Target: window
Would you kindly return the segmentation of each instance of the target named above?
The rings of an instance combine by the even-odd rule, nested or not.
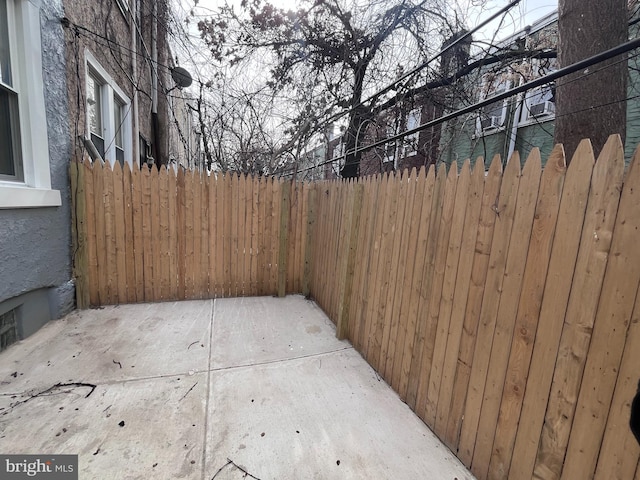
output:
[[[16,89],[15,91],[11,63],[16,54],[11,52],[11,47],[9,33],[8,9],[11,5],[7,5],[0,9],[0,176],[5,179],[21,179],[22,174],[20,148],[18,100],[18,95]]]
[[[505,122],[507,111],[507,99],[491,103],[481,108],[476,128],[476,134],[479,135],[490,133],[503,128]],[[501,94],[510,88],[510,81],[505,74],[486,74],[483,79],[483,98],[487,98]]]
[[[123,166],[125,161],[132,164],[132,152],[130,102],[124,93],[100,65],[92,54],[88,50],[84,52],[87,62],[86,96],[87,138],[93,145],[98,156],[113,166],[117,160]]]
[[[124,119],[126,117],[125,104],[119,98],[115,97],[114,100],[114,113],[115,135],[115,153],[116,159],[123,167],[125,158],[124,153],[123,129]]]
[[[555,112],[555,102],[554,85],[546,85],[530,91],[526,93],[523,106],[522,121],[545,121],[554,118]]]
[[[49,154],[42,65],[42,50],[40,32],[40,9],[28,0],[0,0],[0,208],[17,208],[61,205],[60,191],[52,190],[49,166]]]
[[[102,119],[103,103],[102,94],[104,85],[91,70],[88,75],[87,84],[87,113],[89,120],[89,129],[91,140],[102,158],[104,158],[104,152],[103,124]]]
[[[416,155],[418,150],[419,132],[414,133],[409,135],[404,138],[404,157],[412,156]],[[419,108],[414,108],[408,113],[407,117],[407,121],[406,130],[411,130],[418,127],[420,125],[421,117],[421,112]]]
[[[332,159],[337,159],[341,161],[343,160],[345,145],[341,138],[341,140],[337,143],[336,143],[333,149],[333,154]]]
[[[0,315],[0,351],[5,350],[9,346],[18,340],[17,319],[17,309],[12,309],[5,313]]]
[[[396,141],[389,141],[384,144],[385,153],[384,154],[383,162],[386,163],[388,162],[395,163],[396,151]],[[397,130],[395,125],[386,125],[386,137],[390,138],[396,135]]]
[[[521,122],[540,122],[553,119],[555,115],[555,84],[544,85],[530,91],[526,92],[522,109]],[[532,59],[529,67],[530,71],[528,80],[533,80],[539,78],[557,70],[557,59],[547,59],[543,60],[537,59]]]

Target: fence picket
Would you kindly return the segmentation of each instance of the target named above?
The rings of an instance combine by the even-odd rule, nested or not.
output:
[[[429,224],[424,252],[425,257],[419,283],[421,289],[417,292],[419,296],[418,312],[416,316],[416,324],[413,354],[407,369],[408,379],[407,378],[406,400],[408,405],[415,410],[420,381],[424,371],[422,367],[424,353],[429,322],[429,303],[432,292],[432,287],[436,256],[438,235],[441,221],[447,176],[446,167],[443,163],[439,169],[436,178],[435,186],[430,204]]]
[[[520,163],[518,155],[514,155],[505,170],[501,184],[499,196],[491,207],[495,217],[494,234],[489,259],[488,269],[476,337],[476,344],[483,348],[475,348],[472,362],[467,395],[460,434],[460,441],[458,449],[458,456],[465,465],[471,465],[475,447],[482,404],[497,316],[503,285],[507,255],[516,209],[516,201],[520,180]]]
[[[557,225],[540,313],[538,326],[525,390],[520,394],[524,394],[509,473],[516,478],[531,478],[546,405],[546,400],[549,396],[554,366],[564,318],[567,307],[572,278],[576,263],[589,191],[590,181],[594,163],[593,152],[588,142],[582,142],[574,155],[567,173],[563,190]]]
[[[473,263],[470,280],[469,290],[465,307],[464,320],[458,354],[454,383],[448,415],[447,430],[444,438],[445,442],[453,451],[457,451],[459,443],[476,343],[476,339],[489,263],[495,223],[497,217],[495,209],[497,208],[502,178],[502,163],[499,156],[495,156],[491,163],[487,176],[482,199],[477,237],[475,241]],[[477,159],[476,164],[483,164],[482,159]],[[441,408],[446,408],[446,404]]]
[[[401,398],[406,399],[408,389],[413,358],[417,356],[415,352],[416,332],[419,308],[423,293],[423,274],[427,257],[427,250],[432,214],[432,204],[435,187],[435,168],[432,164],[427,173],[422,169],[418,178],[418,186],[424,185],[421,197],[416,198],[417,210],[415,218],[419,218],[415,252],[413,271],[411,278],[406,327],[404,333],[404,343],[400,344],[402,356],[398,355],[394,368],[399,377],[397,390]]]
[[[115,265],[115,277],[117,280],[113,289],[114,298],[114,303],[127,303],[127,293],[126,260],[125,225],[124,200],[123,181],[123,173],[119,162],[116,162],[112,173],[113,177],[113,222],[114,226],[113,243],[115,250]]]
[[[156,241],[156,250],[159,246],[160,254],[160,276],[159,280],[160,286],[160,299],[166,302],[170,297],[170,255],[169,242],[171,234],[169,228],[169,174],[164,164],[159,171],[158,182],[158,191],[159,195],[157,207],[159,210],[159,224],[158,233],[159,237]]]
[[[126,295],[122,303],[136,303],[135,263],[133,215],[132,202],[133,202],[132,191],[132,172],[129,163],[125,162],[123,172],[122,184],[123,188],[123,210],[124,222],[123,226],[124,230],[125,258],[125,263]]]
[[[415,201],[416,177],[416,171],[414,167],[410,172],[406,170],[401,187],[397,218],[400,226],[397,233],[394,250],[398,252],[397,268],[394,268],[396,275],[392,277],[390,290],[391,296],[391,307],[387,309],[387,322],[391,324],[391,328],[389,332],[389,338],[385,342],[387,350],[383,372],[383,376],[391,386],[394,379],[394,363],[399,352],[396,348],[398,339],[404,327],[404,323],[401,317],[403,293],[409,290],[410,286],[407,277],[412,274],[407,272],[407,263],[416,252],[408,249],[410,231],[415,222],[410,216]]]
[[[132,171],[132,181],[131,185],[132,197],[132,215],[134,256],[135,288],[137,302],[144,302],[145,291],[144,268],[144,248],[143,225],[142,202],[142,172],[136,163]]]
[[[416,398],[415,411],[429,426],[433,428],[433,419],[427,416],[427,397],[429,385],[429,379],[432,372],[434,353],[436,349],[436,340],[441,298],[444,286],[447,259],[453,216],[455,208],[456,191],[458,180],[457,164],[453,163],[450,168],[446,180],[443,197],[442,210],[440,218],[433,262],[431,285],[428,290],[429,294],[428,305],[426,312],[426,322],[418,388]]]
[[[434,319],[435,337],[432,360],[428,380],[425,401],[425,422],[435,430],[436,422],[437,405],[439,396],[447,344],[452,332],[456,327],[450,323],[455,291],[466,217],[466,213],[471,183],[470,161],[466,159],[457,180],[456,190],[450,225],[449,237],[446,242],[447,246],[442,286],[437,315],[438,320]]]
[[[459,258],[455,282],[451,296],[451,311],[449,332],[441,361],[442,366],[440,383],[436,401],[435,388],[433,392],[433,406],[435,418],[434,430],[440,438],[445,438],[449,412],[451,411],[451,401],[457,363],[471,278],[476,241],[484,188],[485,172],[483,159],[479,159],[475,164],[469,183],[462,235],[458,254]],[[462,185],[458,184],[458,192]]]

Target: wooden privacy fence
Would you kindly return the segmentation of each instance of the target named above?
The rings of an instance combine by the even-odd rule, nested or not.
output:
[[[636,154],[625,177],[622,141],[611,136],[596,162],[589,141],[581,143],[567,169],[562,148],[556,147],[542,170],[539,152],[535,149],[522,167],[516,154],[503,169],[499,158],[494,158],[486,172],[482,160],[456,168],[422,171],[402,176],[375,176],[355,182],[336,181],[305,184],[231,176],[203,178],[193,174],[102,169],[80,164],[72,165],[78,293],[89,304],[293,292],[309,293],[337,325],[337,335],[348,338],[366,359],[479,479],[640,479],[639,448],[628,427],[629,408],[640,374],[640,302],[635,303],[640,281],[640,154]]]
[[[306,209],[305,185],[263,178],[251,178],[236,175],[208,176],[193,172],[146,169],[113,167],[72,162],[70,171],[73,203],[74,268],[78,307],[135,302],[147,302],[252,295],[284,294],[301,291],[306,229],[302,214]]]

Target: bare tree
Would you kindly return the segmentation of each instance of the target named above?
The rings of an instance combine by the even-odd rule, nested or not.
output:
[[[415,65],[427,58],[439,47],[441,40],[460,28],[458,17],[446,1],[440,0],[406,0],[347,2],[340,0],[307,0],[298,11],[283,10],[261,0],[243,0],[239,10],[227,4],[210,17],[199,22],[199,29],[214,58],[223,63],[251,66],[259,61],[268,66],[268,86],[275,92],[285,92],[290,95],[292,112],[288,133],[300,132],[305,137],[309,132],[322,131],[326,121],[340,111],[348,114],[345,136],[346,161],[341,171],[343,177],[358,176],[360,154],[353,154],[360,131],[373,117],[375,106],[383,99],[373,95],[382,85],[394,80],[399,64]],[[413,78],[398,86],[394,94],[425,80],[425,76]]]

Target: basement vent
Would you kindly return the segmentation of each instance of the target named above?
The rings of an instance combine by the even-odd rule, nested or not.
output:
[[[5,350],[10,345],[14,343],[18,340],[17,327],[17,308],[0,315],[0,351]]]

